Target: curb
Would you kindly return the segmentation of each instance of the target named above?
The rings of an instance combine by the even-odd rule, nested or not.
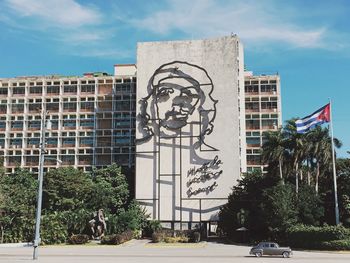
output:
[[[190,243],[165,243],[161,242],[163,243],[148,243],[144,244],[144,247],[153,248],[201,248],[206,247],[207,243],[206,242],[196,243],[198,244]]]
[[[3,243],[5,244],[0,244],[0,248],[14,248],[29,247],[33,247],[33,243]]]

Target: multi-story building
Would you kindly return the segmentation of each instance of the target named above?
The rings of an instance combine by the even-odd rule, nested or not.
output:
[[[136,65],[128,65],[128,70],[119,74],[117,68],[114,77],[103,73],[88,73],[81,77],[44,76],[40,77],[20,77],[4,79],[0,79],[0,159],[2,156],[6,173],[13,173],[16,167],[28,168],[32,172],[38,172],[41,121],[44,111],[48,122],[46,133],[46,157],[43,171],[62,166],[71,166],[86,171],[91,171],[92,167],[103,167],[115,163],[129,167],[134,166],[135,106],[136,82]]]
[[[42,115],[50,122],[46,129],[46,157],[43,171],[63,166],[71,166],[84,171],[91,171],[93,167],[100,168],[114,163],[130,168],[131,176],[135,174],[136,198],[146,207],[152,218],[167,222],[173,227],[190,227],[191,222],[215,222],[220,206],[226,202],[232,186],[240,177],[242,172],[265,168],[260,159],[264,131],[277,129],[281,124],[280,80],[278,75],[268,76],[255,76],[250,72],[244,72],[243,67],[244,62],[243,47],[236,35],[210,40],[139,43],[138,49],[138,71],[135,64],[115,65],[114,76],[103,73],[88,73],[81,77],[63,77],[57,76],[0,78],[0,156],[9,175],[18,167],[26,168],[33,172],[38,172]],[[136,74],[138,88],[136,93]]]
[[[261,150],[264,140],[263,133],[267,131],[276,130],[282,125],[281,93],[280,88],[280,77],[278,74],[272,75],[255,75],[250,71],[245,71],[245,103],[246,139],[247,173],[256,170],[264,171],[266,165],[261,162]]]

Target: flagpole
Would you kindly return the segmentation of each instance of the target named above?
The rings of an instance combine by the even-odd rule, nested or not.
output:
[[[338,203],[337,184],[336,171],[335,158],[334,139],[333,131],[333,127],[332,108],[331,99],[329,99],[330,109],[330,122],[331,138],[332,154],[333,172],[334,191],[335,205],[335,217],[336,225],[340,224],[339,223],[339,208]]]

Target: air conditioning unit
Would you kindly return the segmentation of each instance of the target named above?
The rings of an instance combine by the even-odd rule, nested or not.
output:
[[[277,112],[277,109],[275,108],[272,110],[275,112]]]

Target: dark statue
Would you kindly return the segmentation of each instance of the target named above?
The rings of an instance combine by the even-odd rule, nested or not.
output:
[[[105,235],[106,229],[106,220],[103,213],[103,209],[99,209],[95,214],[94,212],[94,218],[89,221],[89,223],[92,233],[92,238],[95,239],[100,239]]]

